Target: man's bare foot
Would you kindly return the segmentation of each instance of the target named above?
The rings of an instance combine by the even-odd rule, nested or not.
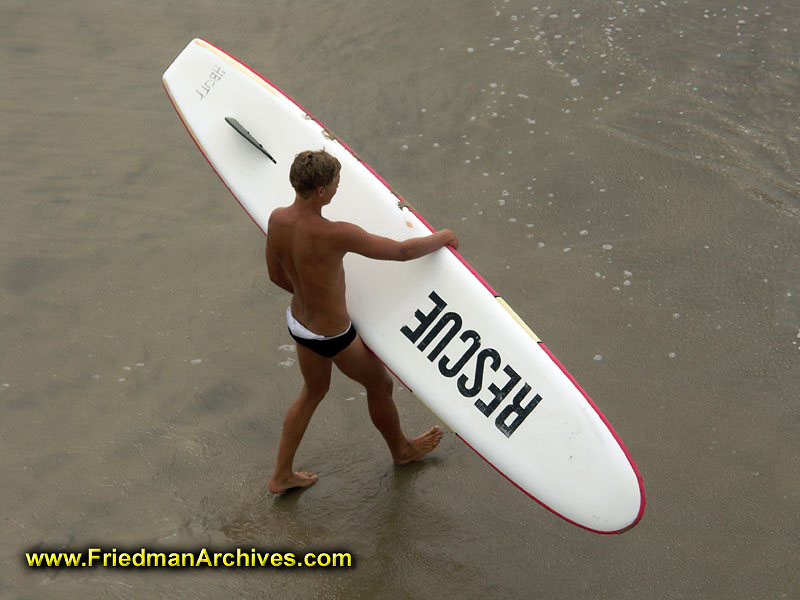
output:
[[[430,452],[437,446],[442,437],[442,433],[439,426],[434,426],[426,432],[418,437],[409,440],[408,448],[400,455],[394,457],[394,461],[396,465],[403,465],[418,459]]]
[[[287,478],[277,478],[273,477],[268,483],[268,487],[269,491],[275,494],[279,494],[289,489],[299,487],[305,488],[310,486],[317,481],[317,476],[311,473],[305,472],[293,472],[291,476]]]

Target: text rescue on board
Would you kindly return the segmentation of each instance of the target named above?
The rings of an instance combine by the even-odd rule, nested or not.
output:
[[[457,376],[472,357],[477,353],[472,384],[466,374],[461,374],[456,382],[459,393],[466,398],[474,398],[483,388],[484,373],[487,365],[496,373],[504,362],[496,349],[488,347],[481,350],[481,336],[475,331],[467,328],[458,338],[469,345],[461,357],[451,364],[448,355],[442,355],[438,363],[438,371],[446,377],[451,378]],[[456,312],[449,311],[438,317],[448,304],[433,290],[428,296],[435,304],[428,314],[416,309],[414,316],[419,323],[414,330],[405,325],[400,330],[414,345],[427,330],[428,332],[416,346],[423,353],[445,327],[450,326],[448,331],[426,357],[433,363],[463,327],[462,317]],[[537,393],[523,407],[522,403],[531,390],[531,386],[525,382],[510,402],[500,411],[495,420],[495,427],[509,438],[543,399]],[[501,388],[494,383],[488,384],[488,390],[493,396],[489,402],[479,399],[475,400],[474,405],[488,419],[492,414],[521,381],[521,377],[509,363],[502,369],[509,379]]]

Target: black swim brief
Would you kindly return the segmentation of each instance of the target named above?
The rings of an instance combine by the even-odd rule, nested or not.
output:
[[[329,358],[333,358],[340,352],[349,346],[355,339],[357,332],[355,328],[351,323],[350,327],[343,333],[336,336],[320,340],[312,339],[307,339],[297,336],[290,330],[290,334],[297,343],[306,347],[320,355]]]
[[[351,323],[348,329],[341,333],[333,336],[327,337],[316,334],[309,330],[295,319],[291,312],[291,308],[287,308],[286,315],[289,332],[292,338],[299,344],[326,358],[332,358],[351,344],[358,333],[352,323]]]

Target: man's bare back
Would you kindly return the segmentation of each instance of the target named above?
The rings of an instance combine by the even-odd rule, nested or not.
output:
[[[371,419],[389,446],[395,464],[405,464],[426,454],[435,448],[442,435],[437,425],[416,438],[408,438],[403,434],[392,396],[393,382],[381,362],[367,349],[352,327],[345,302],[345,276],[342,258],[350,251],[373,259],[403,261],[422,257],[448,244],[457,249],[458,240],[449,229],[401,242],[371,234],[350,223],[329,221],[321,215],[322,208],[332,201],[339,184],[338,161],[324,152],[305,152],[296,157],[289,177],[297,192],[293,205],[273,211],[269,221],[266,260],[271,281],[292,294],[291,315],[309,336],[324,337],[323,342],[311,341],[292,332],[292,337],[298,341],[297,352],[305,386],[288,411],[284,422],[275,472],[269,483],[270,492],[279,493],[292,487],[308,487],[316,481],[316,475],[293,471],[292,464],[295,452],[316,407],[327,391],[333,362],[346,375],[365,386]],[[320,164],[323,171],[332,164],[336,165],[335,172],[327,177],[319,176]],[[336,345],[330,353],[318,349],[320,344]]]
[[[267,257],[270,274],[283,270],[293,295],[291,306],[294,317],[311,330],[323,336],[335,335],[345,330],[350,324],[345,302],[345,280],[342,260],[345,253],[335,245],[338,225],[327,220],[310,204],[294,202],[291,206],[274,210],[269,220]],[[270,266],[270,257],[277,263]]]

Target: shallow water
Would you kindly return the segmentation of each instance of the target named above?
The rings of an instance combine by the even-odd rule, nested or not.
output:
[[[0,409],[2,413],[0,593],[3,597],[327,597],[746,598],[798,597],[798,408],[800,324],[799,42],[800,10],[792,3],[574,1],[469,3],[312,2],[28,3],[4,0],[2,127],[2,217],[0,221]],[[313,488],[278,499],[265,492],[283,414],[301,381],[282,315],[288,298],[265,277],[262,235],[235,203],[191,143],[160,86],[160,74],[192,37],[204,37],[252,65],[334,130],[433,224],[458,231],[462,253],[532,327],[587,390],[619,432],[642,472],[649,499],[643,522],[623,536],[597,536],[563,522],[521,494],[450,433],[430,459],[401,470],[392,467],[357,387],[338,375],[301,445],[297,466],[321,475]],[[78,549],[97,544],[115,548],[256,546],[279,550],[346,550],[356,555],[356,569],[300,571],[210,570],[29,570],[22,555],[33,547]],[[414,434],[437,420],[399,384],[395,399],[407,430]]]

